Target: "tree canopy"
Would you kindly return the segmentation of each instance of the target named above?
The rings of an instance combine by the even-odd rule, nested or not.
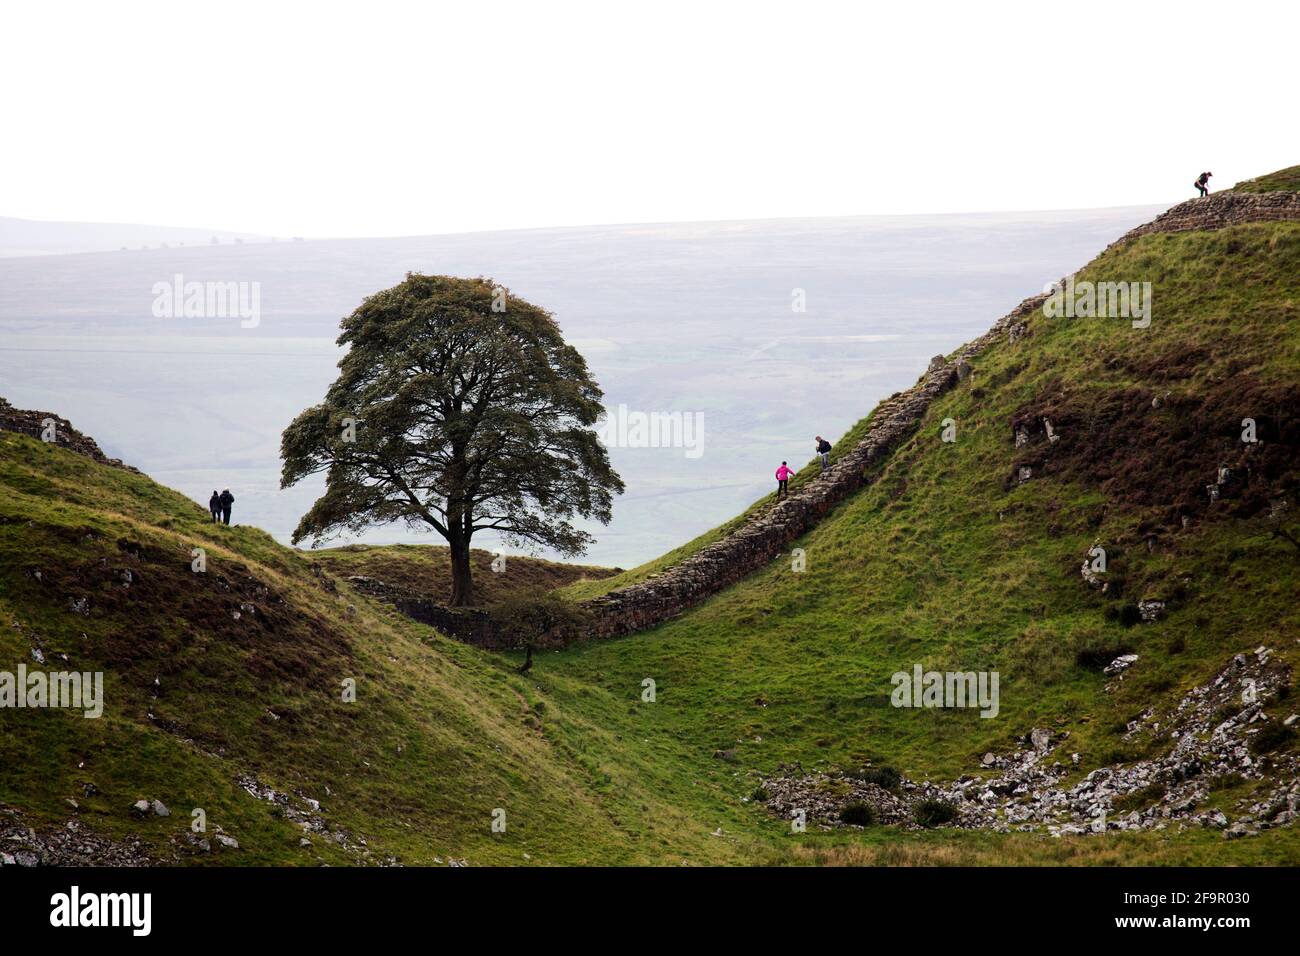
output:
[[[431,528],[448,541],[452,566],[452,606],[465,605],[473,599],[468,547],[475,532],[493,530],[511,545],[527,543],[571,556],[583,554],[593,538],[573,523],[578,517],[609,523],[613,496],[624,490],[593,427],[602,413],[601,392],[578,351],[566,343],[552,315],[488,280],[409,274],[402,283],[367,298],[343,323],[338,343],[349,348],[322,403],[305,410],[283,431],[281,487],[288,487],[310,475],[325,474],[326,490],[296,526],[294,542],[313,537],[316,544],[341,532],[394,522]]]

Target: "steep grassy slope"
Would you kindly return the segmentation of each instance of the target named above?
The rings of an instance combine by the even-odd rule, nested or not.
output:
[[[1300,191],[1300,166],[1294,166],[1263,176],[1238,183],[1232,187],[1233,191],[1246,192]]]
[[[645,738],[687,742],[699,768],[723,751],[736,774],[730,792],[739,801],[753,787],[754,775],[796,760],[806,767],[884,762],[916,778],[972,772],[985,750],[1005,750],[1034,725],[1069,731],[1083,771],[1140,755],[1141,743],[1123,740],[1124,725],[1153,702],[1173,702],[1239,651],[1267,643],[1294,666],[1300,656],[1300,550],[1273,529],[1296,531],[1294,501],[1300,464],[1300,225],[1262,223],[1209,232],[1149,236],[1111,249],[1077,278],[1153,282],[1152,326],[1137,330],[1125,319],[1049,319],[1036,313],[1023,340],[994,347],[977,362],[974,376],[933,406],[924,429],[884,464],[880,479],[797,544],[808,553],[806,573],[781,562],[652,633],[547,657],[534,679],[562,700],[593,683],[603,688],[599,721]],[[917,664],[939,670],[999,670],[1002,714],[984,721],[971,711],[890,708],[890,674]],[[1254,838],[1248,850],[1211,840],[1205,853],[1296,861],[1300,841],[1291,827]],[[1104,595],[1084,583],[1079,568],[1094,542],[1108,549],[1111,588]],[[1112,694],[1091,661],[1137,651],[1140,663]],[[1128,837],[1133,858],[1162,857],[1170,836]],[[628,713],[624,702],[646,676],[656,680],[658,701]],[[1135,623],[1137,601],[1166,601],[1167,614],[1153,623]],[[1244,417],[1257,419],[1263,444],[1244,446],[1239,437]],[[1223,465],[1232,475],[1216,503],[1206,493]],[[951,417],[957,424],[957,442],[940,442],[940,422]],[[1024,423],[1034,432],[1029,444],[1016,448],[1013,426]],[[1280,522],[1269,521],[1270,501],[1292,502]],[[1050,443],[1040,423],[1046,416],[1060,439]],[[1020,467],[1032,468],[1032,478],[1019,484]]]
[[[110,838],[139,837],[154,858],[231,863],[380,862],[392,856],[407,864],[466,857],[472,863],[624,862],[734,859],[737,851],[689,823],[652,774],[622,776],[617,788],[605,767],[613,737],[581,716],[561,714],[499,660],[437,636],[317,573],[311,561],[253,528],[213,526],[195,504],[145,478],[11,432],[0,436],[0,669],[104,671],[106,704],[99,720],[66,710],[0,709],[0,805],[20,809],[24,823],[42,831],[75,825]],[[185,839],[194,807],[206,811],[209,843],[219,825],[241,848],[198,853]],[[240,784],[248,777],[291,797],[286,807],[252,797]],[[136,820],[129,807],[139,799],[161,799],[172,815]],[[191,571],[191,548],[206,550],[207,573]],[[507,832],[493,834],[490,825],[494,808],[506,810]],[[307,847],[294,817],[316,822]],[[356,703],[343,703],[341,684],[356,680]],[[313,812],[303,798],[320,801],[322,812]]]

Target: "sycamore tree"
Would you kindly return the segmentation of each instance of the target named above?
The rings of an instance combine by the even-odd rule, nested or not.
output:
[[[510,545],[542,546],[572,557],[584,553],[592,537],[572,523],[578,517],[609,523],[613,496],[624,488],[593,428],[602,412],[601,392],[578,351],[566,343],[552,315],[487,280],[410,274],[399,285],[370,296],[343,323],[338,343],[349,348],[322,403],[303,411],[282,433],[282,488],[311,475],[324,474],[326,490],[296,527],[292,540],[314,539],[315,545],[339,533],[394,522],[433,529],[448,542],[452,575],[451,606],[463,606],[473,601],[470,542],[477,531],[494,530]]]

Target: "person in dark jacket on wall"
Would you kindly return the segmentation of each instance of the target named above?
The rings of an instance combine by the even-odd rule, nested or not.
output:
[[[1200,197],[1205,197],[1208,193],[1208,180],[1214,175],[1210,172],[1202,172],[1195,182],[1195,187],[1198,191]]]
[[[829,457],[832,445],[819,435],[815,437],[817,444],[816,449],[820,459],[821,469],[821,473],[825,473],[829,467]]]
[[[228,489],[224,489],[219,498],[221,509],[222,524],[229,525],[234,497]]]
[[[210,497],[209,508],[212,519],[214,523],[220,523],[221,519],[222,507],[220,496],[215,489]]]

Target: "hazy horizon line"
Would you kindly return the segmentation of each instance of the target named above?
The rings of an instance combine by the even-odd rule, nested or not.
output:
[[[163,229],[259,238],[265,241],[282,240],[289,242],[298,240],[311,242],[409,239],[435,237],[492,235],[506,233],[534,233],[554,231],[669,227],[674,226],[719,226],[826,221],[926,219],[966,216],[994,216],[1047,215],[1057,213],[1104,213],[1118,210],[1168,206],[1163,202],[1133,203],[1091,207],[1059,207],[1040,209],[979,209],[938,212],[817,214],[790,216],[763,216],[743,218],[661,220],[577,223],[540,226],[528,226],[366,235],[297,235],[171,224],[119,221],[40,219],[0,214],[0,220],[46,225],[112,227],[125,227],[135,229]],[[96,254],[86,252],[48,253],[57,255]]]

